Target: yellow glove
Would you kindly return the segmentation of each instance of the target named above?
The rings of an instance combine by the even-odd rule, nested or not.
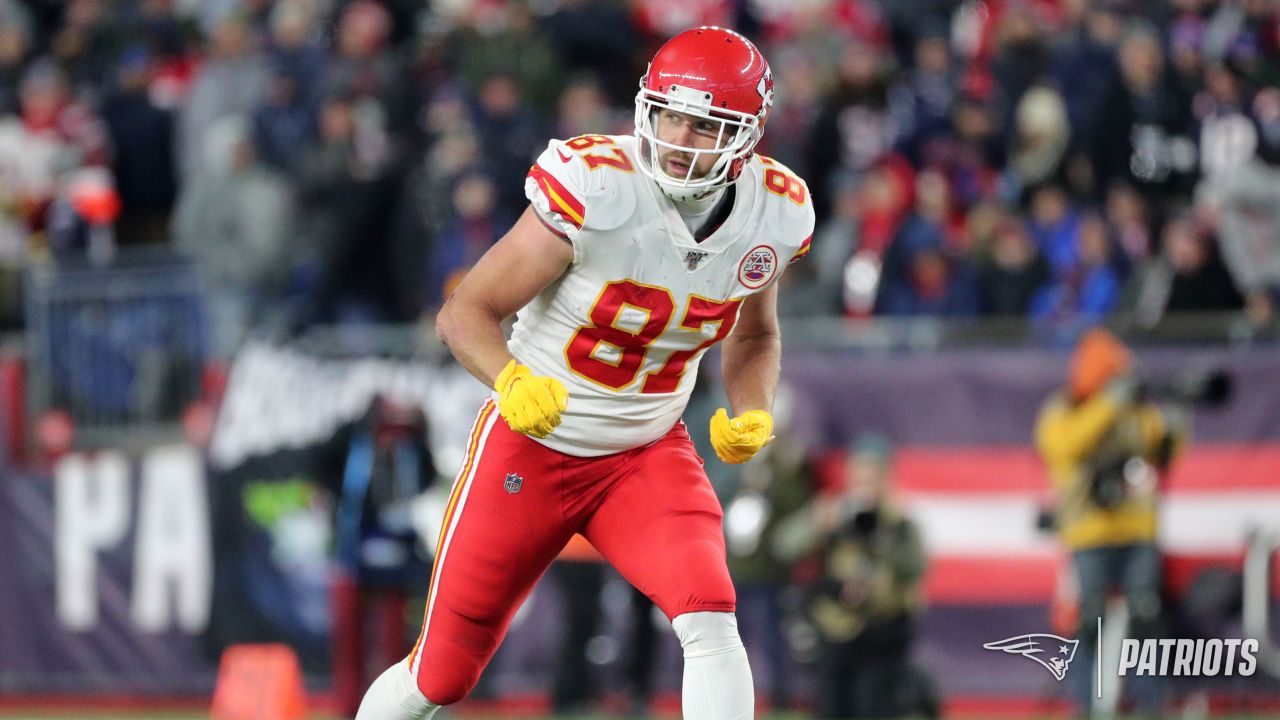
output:
[[[533,375],[529,368],[518,364],[513,358],[495,380],[495,388],[499,394],[499,412],[513,431],[538,438],[545,438],[561,423],[560,414],[566,408],[568,395],[563,385],[555,378]]]
[[[730,420],[724,408],[720,408],[710,420],[710,440],[717,455],[724,463],[735,464],[744,463],[750,459],[772,439],[773,422],[769,413],[762,410],[750,410]]]

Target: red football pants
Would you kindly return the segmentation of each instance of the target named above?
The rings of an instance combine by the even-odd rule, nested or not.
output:
[[[407,661],[422,692],[434,704],[449,705],[468,695],[506,632],[513,614],[573,534],[580,533],[629,581],[648,596],[670,618],[693,611],[734,611],[736,598],[725,561],[721,508],[682,423],[651,445],[603,457],[583,458],[559,453],[509,429],[491,401],[486,401],[470,436],[469,447],[446,510],[426,605],[423,630]]]

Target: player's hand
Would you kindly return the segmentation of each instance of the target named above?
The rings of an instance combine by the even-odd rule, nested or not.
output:
[[[710,420],[710,440],[717,455],[724,463],[735,464],[744,463],[750,459],[772,439],[773,422],[769,413],[762,410],[752,410],[730,419],[725,408],[720,408]]]
[[[529,368],[518,364],[513,358],[495,380],[495,388],[499,394],[499,412],[510,428],[516,432],[538,438],[545,438],[560,424],[562,411],[567,407],[568,392],[559,381],[550,377],[533,375]]]

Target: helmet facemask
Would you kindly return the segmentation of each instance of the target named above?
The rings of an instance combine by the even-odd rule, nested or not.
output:
[[[759,116],[728,109],[712,107],[712,94],[673,84],[665,94],[646,88],[643,83],[636,97],[635,125],[639,143],[639,167],[644,174],[655,181],[666,195],[679,202],[700,197],[730,184],[737,179],[745,160],[750,157],[762,134]],[[711,148],[684,146],[660,140],[657,133],[656,118],[664,110],[671,110],[718,124],[715,146]],[[689,168],[683,177],[675,177],[667,173],[660,160],[661,155],[671,149],[688,155]],[[701,159],[709,154],[719,156],[705,176],[695,177]]]

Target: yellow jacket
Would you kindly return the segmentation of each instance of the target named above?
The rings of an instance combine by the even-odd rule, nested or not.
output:
[[[1089,460],[1105,453],[1113,455],[1123,453],[1153,462],[1169,429],[1163,414],[1157,405],[1123,403],[1105,390],[1078,404],[1073,404],[1062,394],[1052,395],[1041,409],[1035,432],[1036,445],[1047,466],[1057,492],[1057,527],[1063,543],[1072,550],[1155,541],[1157,514],[1155,478],[1151,475],[1146,482],[1130,487],[1124,499],[1112,508],[1101,508],[1091,501]]]

